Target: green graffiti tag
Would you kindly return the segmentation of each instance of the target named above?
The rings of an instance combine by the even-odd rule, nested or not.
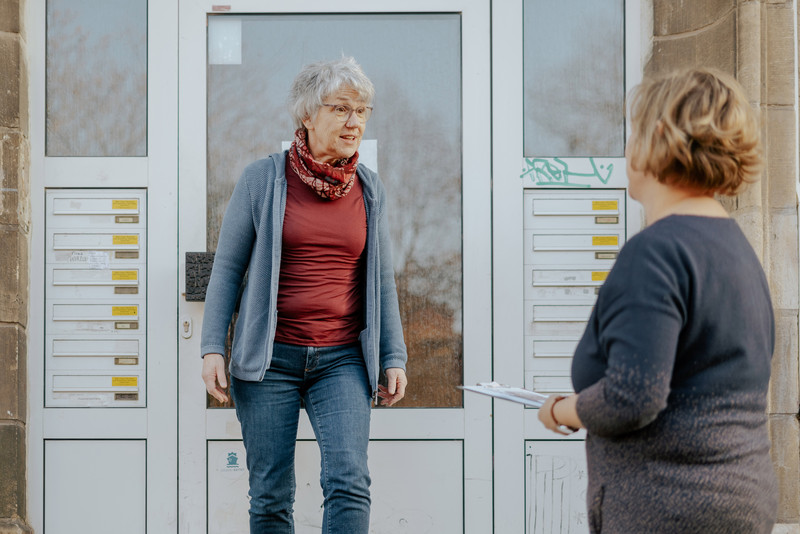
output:
[[[585,188],[592,188],[591,183],[577,183],[570,180],[576,179],[580,182],[597,179],[603,186],[609,183],[614,167],[613,163],[606,165],[597,165],[591,156],[588,160],[592,168],[592,172],[583,173],[570,171],[567,163],[559,158],[546,159],[542,158],[525,158],[526,168],[519,178],[524,178],[530,175],[537,186],[551,186]]]

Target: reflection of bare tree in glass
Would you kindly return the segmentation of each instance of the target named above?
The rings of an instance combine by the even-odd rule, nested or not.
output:
[[[591,5],[572,0],[570,4],[526,0],[525,30],[525,156],[622,156],[624,151],[624,64],[622,2],[606,5]]]
[[[285,95],[278,95],[271,91],[268,69],[251,69],[233,65],[213,65],[208,68],[208,138],[207,165],[208,169],[207,186],[207,251],[214,251],[217,245],[218,235],[225,209],[241,172],[249,163],[280,150],[280,141],[293,139],[291,120],[285,105]]]
[[[103,25],[87,20],[72,9],[52,7],[48,8],[47,29],[47,156],[146,156],[147,103],[146,14],[142,8],[142,17],[120,17]]]
[[[233,190],[243,169],[252,162],[279,150],[281,140],[291,140],[293,131],[290,118],[283,99],[269,90],[268,69],[250,69],[237,65],[213,65],[208,67],[207,158],[207,251],[216,251],[223,216]],[[229,358],[236,315],[234,315],[226,342],[226,359]],[[233,406],[232,400],[223,405],[207,394],[207,406],[211,408]],[[230,376],[226,364],[226,373],[230,384]]]
[[[405,336],[409,351],[409,378],[412,386],[402,404],[406,406],[461,406],[461,396],[455,386],[462,382],[462,356],[461,315],[462,297],[461,228],[461,167],[460,126],[444,132],[436,115],[426,115],[396,89],[392,80],[373,75],[379,98],[375,112],[367,127],[365,138],[378,138],[379,172],[387,190],[397,284]],[[240,172],[248,163],[280,149],[280,141],[293,139],[293,130],[285,104],[285,95],[272,89],[276,85],[267,78],[271,69],[213,65],[209,67],[208,114],[208,250],[215,250],[222,216]]]
[[[423,114],[390,82],[383,84],[377,109],[372,133],[379,141],[378,153],[381,177],[387,188],[397,285],[405,336],[409,353],[409,381],[411,385],[402,405],[431,407],[460,406],[461,396],[455,386],[461,384],[463,355],[461,329],[462,283],[461,240],[461,169],[460,128],[442,132],[443,121],[435,114]]]

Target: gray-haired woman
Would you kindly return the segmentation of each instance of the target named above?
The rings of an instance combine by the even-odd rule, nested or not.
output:
[[[407,356],[399,314],[387,224],[385,189],[376,174],[357,162],[360,142],[372,109],[374,87],[352,57],[306,65],[293,82],[289,104],[297,128],[291,148],[248,165],[237,184],[224,217],[207,294],[201,348],[204,359],[202,375],[209,393],[220,401],[227,401],[223,356],[227,331],[244,275],[247,271],[231,353],[230,371],[237,416],[241,424],[249,472],[251,533],[294,533],[292,511],[295,490],[294,459],[299,412],[302,400],[319,443],[321,458],[321,482],[324,498],[323,533],[368,533],[370,500],[367,455],[372,398],[390,406],[405,396]],[[381,368],[385,373],[388,386],[378,385]]]

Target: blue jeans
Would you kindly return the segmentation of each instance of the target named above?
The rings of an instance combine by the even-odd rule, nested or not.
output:
[[[324,504],[322,532],[326,534],[367,534],[369,526],[370,500],[367,460],[371,406],[371,392],[361,349],[358,344],[317,348],[275,343],[270,367],[261,382],[242,381],[232,377],[232,393],[241,425],[249,472],[250,518],[250,534],[294,533],[293,508],[295,489],[294,459],[300,406],[303,400],[320,448],[321,462],[320,482],[323,490]]]

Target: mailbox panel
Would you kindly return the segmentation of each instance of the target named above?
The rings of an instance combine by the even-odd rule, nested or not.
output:
[[[525,228],[535,228],[539,230],[580,229],[615,230],[624,231],[625,191],[618,190],[562,191],[529,191],[525,197],[525,205],[524,224]]]
[[[140,295],[139,279],[140,266],[125,269],[91,269],[75,267],[54,268],[47,271],[46,280],[49,294],[55,299],[83,299],[87,298],[114,299],[118,295]]]
[[[626,198],[624,189],[548,190],[526,190],[524,194],[524,238],[525,360],[525,387],[544,393],[567,393],[572,391],[570,372],[572,355],[582,335],[601,286],[606,279],[626,238]]]
[[[133,228],[145,228],[144,212],[145,194],[144,190],[119,190],[98,196],[95,190],[85,190],[63,189],[61,190],[51,190],[47,198],[48,218],[49,226],[56,227],[81,228],[117,228],[124,231]]]
[[[146,405],[146,346],[147,230],[146,191],[142,189],[53,189],[46,192],[46,280],[45,293],[46,325],[46,388],[45,402],[47,407],[141,407]]]
[[[46,354],[51,370],[71,369],[76,370],[102,370],[131,369],[142,370],[144,361],[143,357],[144,337],[127,335],[118,339],[108,338],[87,339],[83,337],[71,335],[51,336],[46,347]]]

